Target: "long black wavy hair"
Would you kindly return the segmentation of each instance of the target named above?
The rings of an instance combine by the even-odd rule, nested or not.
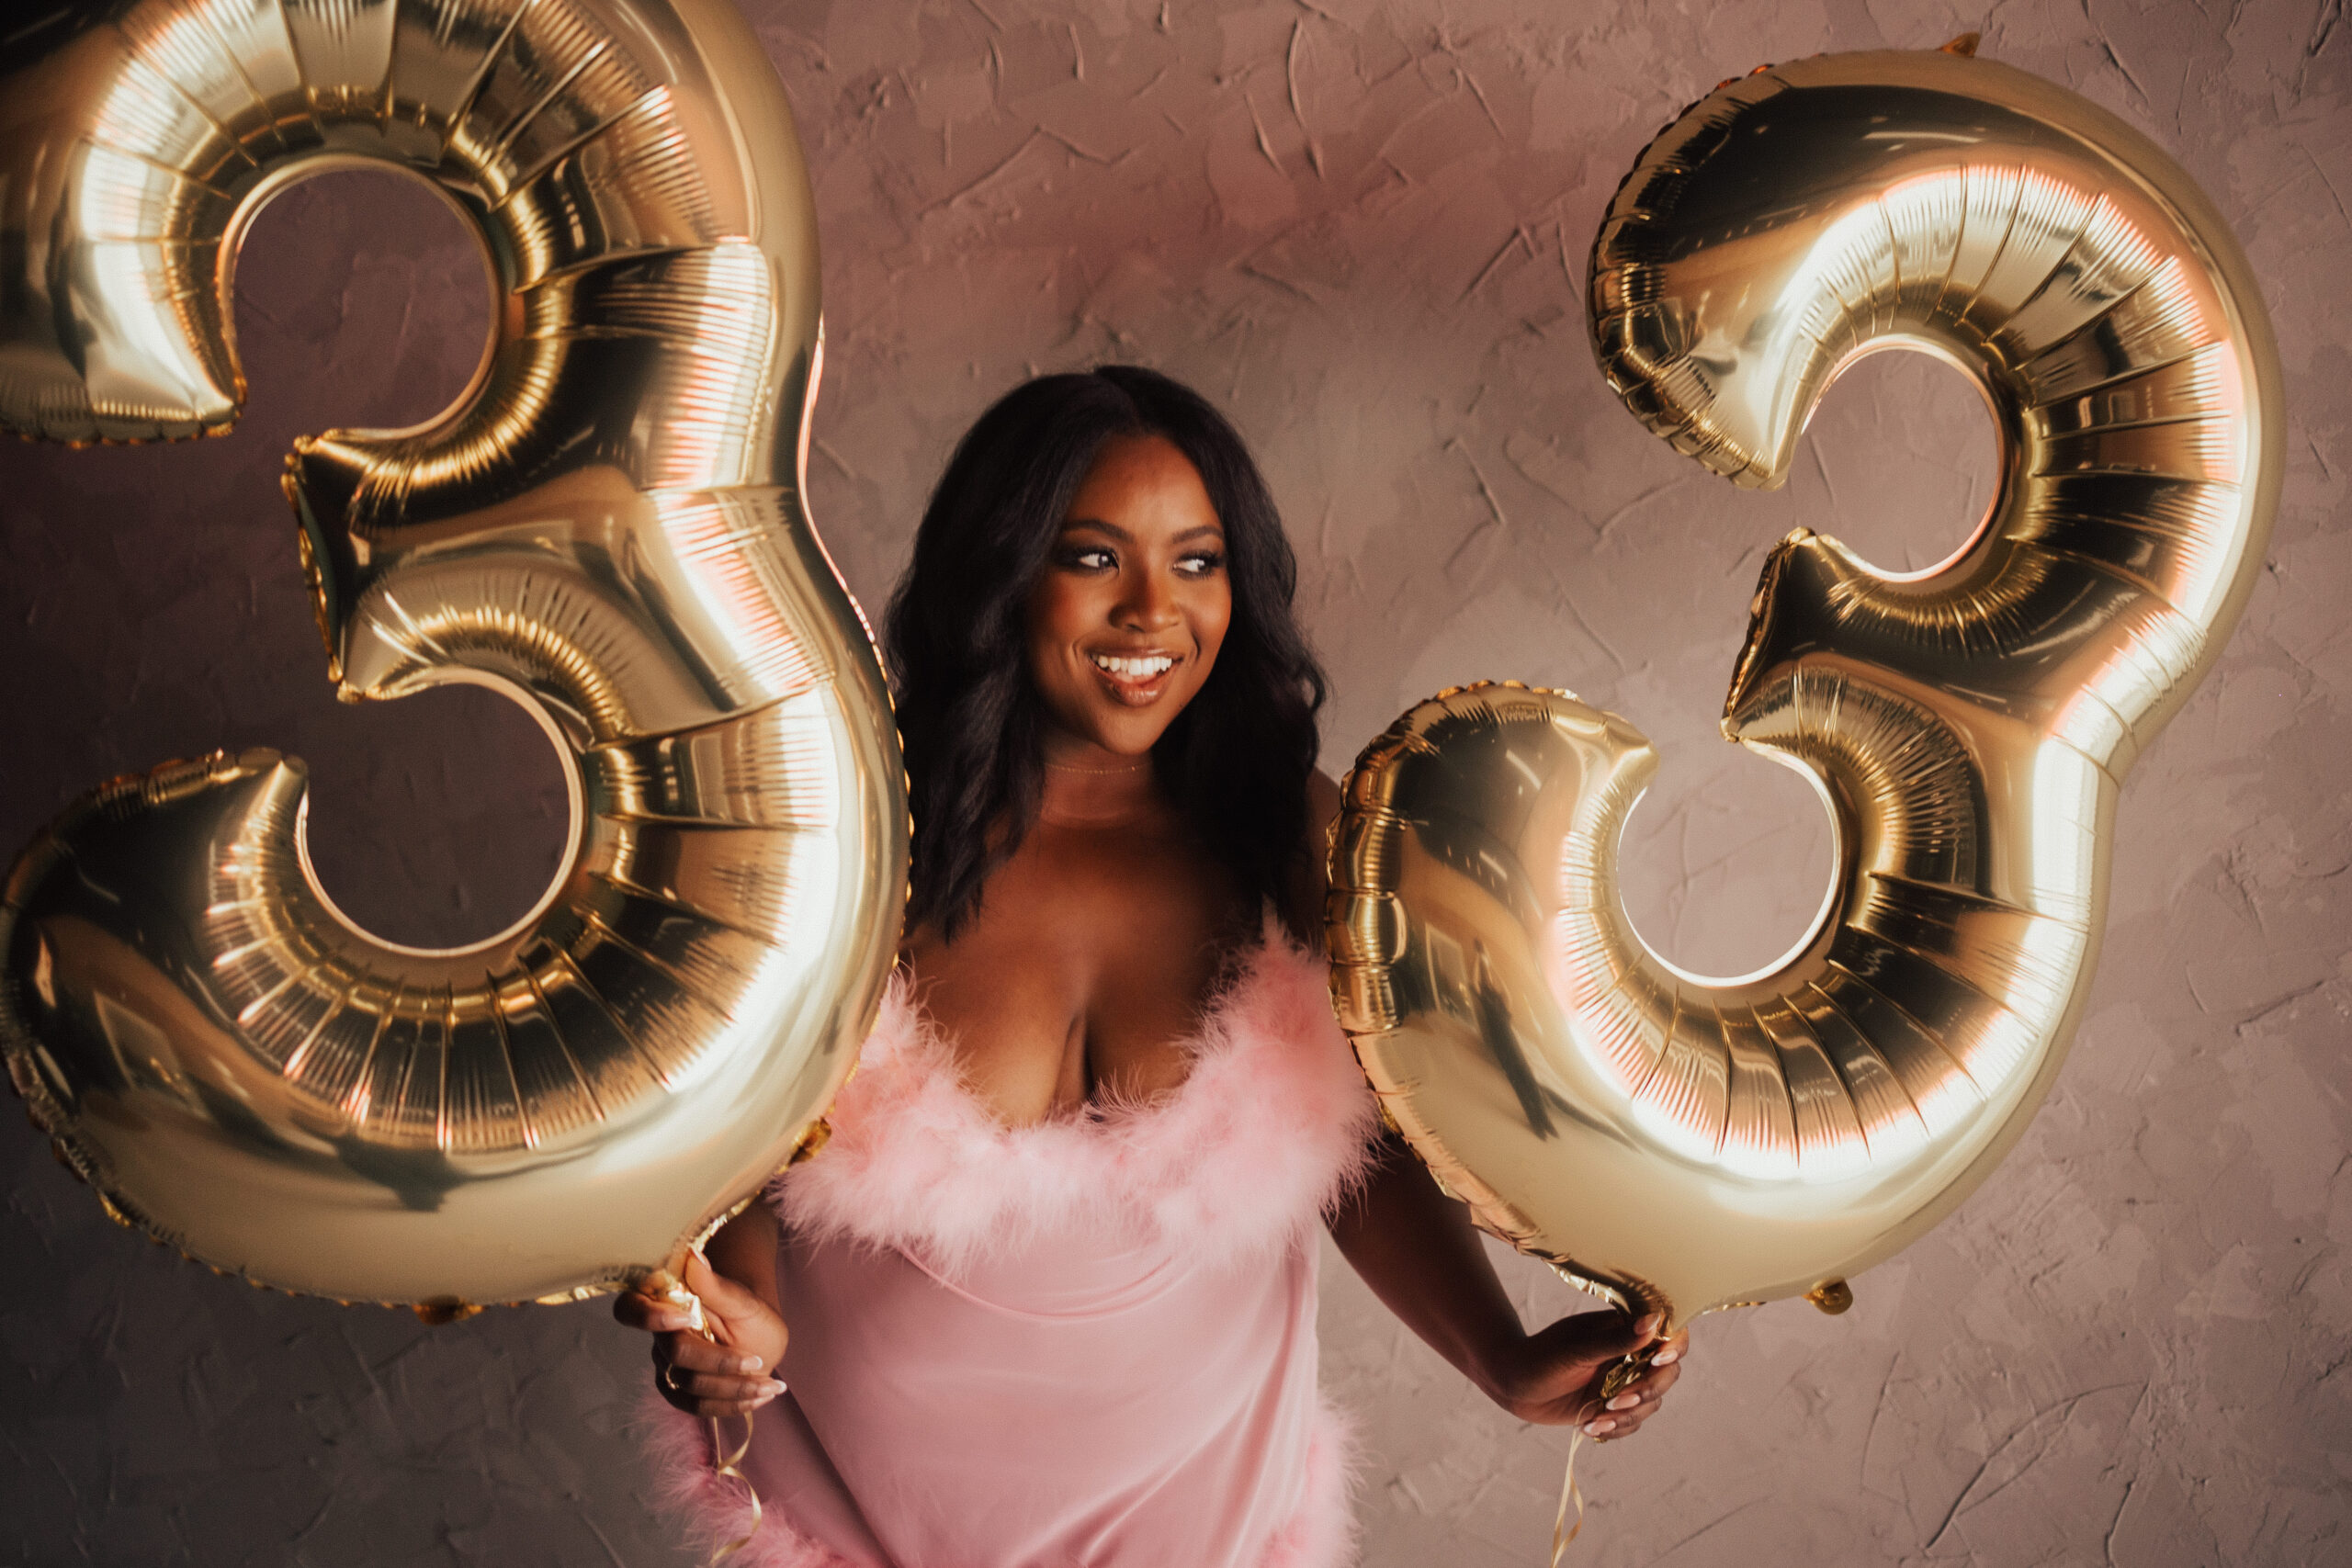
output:
[[[884,637],[910,778],[914,826],[909,927],[932,922],[949,941],[978,907],[987,877],[1016,850],[1035,819],[1042,793],[1045,711],[1026,669],[1024,606],[1079,488],[1107,439],[1157,434],[1176,446],[1196,468],[1225,533],[1232,618],[1205,683],[1152,749],[1155,774],[1208,847],[1248,889],[1282,906],[1284,879],[1303,849],[1308,781],[1319,752],[1316,717],[1326,695],[1326,680],[1293,615],[1296,563],[1270,492],[1238,433],[1197,393],[1150,369],[1107,365],[1087,373],[1042,376],[1016,388],[984,412],[958,444],[924,512],[910,566],[889,602]]]

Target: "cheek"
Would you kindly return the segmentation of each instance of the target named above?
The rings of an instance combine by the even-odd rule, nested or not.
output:
[[[1043,670],[1058,662],[1063,652],[1085,628],[1083,598],[1068,578],[1051,572],[1032,590],[1024,606],[1024,638],[1032,666]]]

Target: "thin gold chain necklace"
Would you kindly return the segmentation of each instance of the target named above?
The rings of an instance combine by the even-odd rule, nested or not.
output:
[[[1148,758],[1125,767],[1095,769],[1047,761],[1044,764],[1047,769],[1090,776],[1122,776],[1140,772],[1149,764]]]

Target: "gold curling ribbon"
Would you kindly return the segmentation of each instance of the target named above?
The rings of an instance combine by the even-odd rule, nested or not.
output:
[[[743,1436],[741,1444],[729,1454],[723,1454],[719,1418],[709,1419],[715,1474],[722,1479],[731,1479],[741,1483],[751,1508],[751,1517],[743,1534],[716,1550],[705,1568],[710,1568],[749,1544],[758,1532],[764,1511],[755,1486],[740,1466],[752,1443],[756,1412],[743,1416]]]
[[[1585,1503],[1575,1478],[1576,1458],[1586,1435],[1580,1424],[1573,1435],[1564,1476],[1563,1487],[1555,1522],[1550,1568],[1558,1568],[1568,1545],[1577,1538],[1584,1521]],[[1566,1525],[1566,1517],[1572,1501],[1577,1517],[1573,1528]]]
[[[1573,1435],[1565,1471],[1562,1491],[1555,1522],[1549,1568],[1558,1568],[1568,1547],[1580,1534],[1585,1517],[1585,1503],[1575,1475],[1577,1455],[1586,1437],[1585,1422],[1580,1419]],[[1602,1381],[1595,1420],[1617,1394],[1647,1370],[1652,1346],[1622,1358],[1610,1368]],[[1577,1516],[1573,1527],[1567,1524],[1567,1516],[1572,1503]]]

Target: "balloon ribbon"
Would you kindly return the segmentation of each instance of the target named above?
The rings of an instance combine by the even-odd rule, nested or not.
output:
[[[743,1438],[731,1453],[724,1453],[718,1417],[709,1419],[716,1476],[741,1482],[750,1506],[750,1517],[743,1534],[716,1550],[705,1568],[710,1568],[749,1544],[757,1534],[764,1512],[755,1486],[739,1465],[748,1453],[752,1437],[755,1411],[743,1415]]]
[[[1586,1436],[1580,1425],[1572,1438],[1564,1477],[1564,1483],[1555,1523],[1550,1568],[1558,1568],[1568,1545],[1577,1538],[1584,1521],[1585,1503],[1575,1479],[1576,1456]],[[1566,1517],[1572,1500],[1577,1517],[1573,1527],[1566,1526]]]
[[[1585,1503],[1575,1475],[1577,1455],[1586,1437],[1584,1422],[1579,1422],[1571,1441],[1554,1529],[1550,1568],[1558,1568],[1568,1545],[1577,1539],[1584,1524]],[[1638,1350],[1615,1361],[1602,1379],[1599,1402],[1601,1409],[1645,1370],[1649,1364],[1647,1353]],[[1567,1516],[1572,1503],[1577,1516],[1573,1526],[1568,1526]]]

